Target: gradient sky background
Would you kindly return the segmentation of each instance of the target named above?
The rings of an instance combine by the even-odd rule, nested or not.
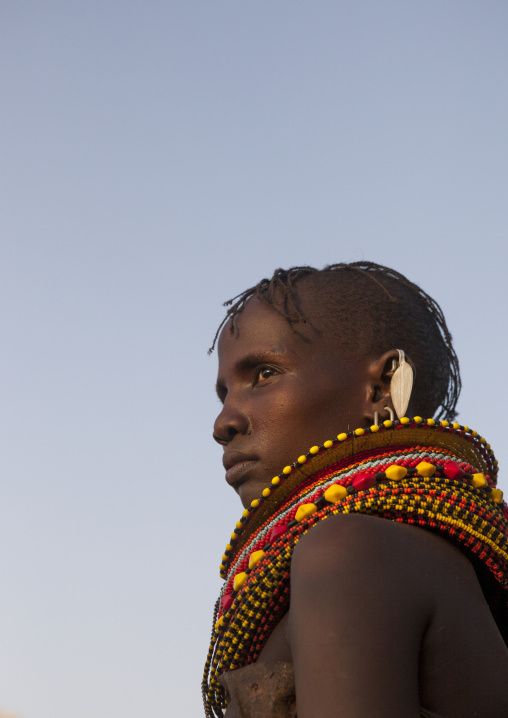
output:
[[[220,303],[282,266],[368,259],[394,266],[440,301],[454,336],[464,381],[459,418],[487,436],[501,463],[501,487],[508,491],[505,388],[508,141],[508,6],[503,0],[345,1],[259,0],[255,2],[93,0],[88,2],[3,0],[0,6],[1,188],[0,302],[2,343],[0,362],[1,481],[0,492],[0,706],[25,718],[140,718],[196,718],[201,715],[199,684],[210,632],[213,603],[220,588],[217,564],[241,507],[224,482],[219,449],[211,439],[211,425],[219,406],[213,391],[217,360],[205,353],[224,311]]]

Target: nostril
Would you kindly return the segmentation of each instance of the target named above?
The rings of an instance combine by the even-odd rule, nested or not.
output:
[[[239,432],[234,427],[228,426],[221,434],[213,433],[213,438],[218,444],[225,445],[231,441]]]

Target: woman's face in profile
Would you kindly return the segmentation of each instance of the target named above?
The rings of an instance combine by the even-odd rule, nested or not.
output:
[[[233,334],[229,323],[222,331],[218,345],[219,365],[218,369],[217,392],[223,407],[214,424],[214,439],[224,447],[223,463],[226,470],[226,480],[238,493],[244,506],[248,506],[286,465],[293,462],[312,446],[333,438],[340,432],[364,424],[362,409],[367,389],[367,362],[352,361],[348,356],[331,356],[317,339],[310,340],[294,332],[286,320],[270,307],[256,299],[251,299],[236,318]]]

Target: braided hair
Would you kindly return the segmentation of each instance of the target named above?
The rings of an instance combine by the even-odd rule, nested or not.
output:
[[[225,324],[229,322],[229,330],[234,333],[236,319],[250,299],[256,298],[269,306],[287,321],[298,334],[298,324],[317,319],[326,326],[326,331],[340,338],[342,347],[379,355],[396,347],[403,348],[415,362],[417,369],[413,393],[415,404],[423,415],[452,420],[457,415],[456,406],[461,387],[459,363],[443,313],[436,301],[417,285],[395,270],[373,262],[359,261],[351,263],[339,263],[328,265],[321,270],[308,266],[298,266],[287,269],[276,269],[271,278],[266,278],[224,303],[228,310],[217,330],[209,354],[214,350],[220,333]],[[305,300],[306,312],[302,308],[302,296]]]

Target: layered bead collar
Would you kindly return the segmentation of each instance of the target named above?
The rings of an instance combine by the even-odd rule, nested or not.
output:
[[[363,513],[416,525],[445,535],[467,554],[476,557],[485,566],[506,599],[508,595],[508,509],[496,484],[498,464],[490,445],[476,431],[457,423],[404,417],[398,423],[390,421],[344,433],[311,449],[281,471],[243,513],[236,525],[222,558],[220,573],[225,582],[215,607],[212,635],[203,678],[203,695],[206,716],[222,716],[228,699],[218,679],[222,673],[256,661],[268,637],[287,607],[289,600],[289,581],[292,552],[303,534],[320,521],[339,513]]]

